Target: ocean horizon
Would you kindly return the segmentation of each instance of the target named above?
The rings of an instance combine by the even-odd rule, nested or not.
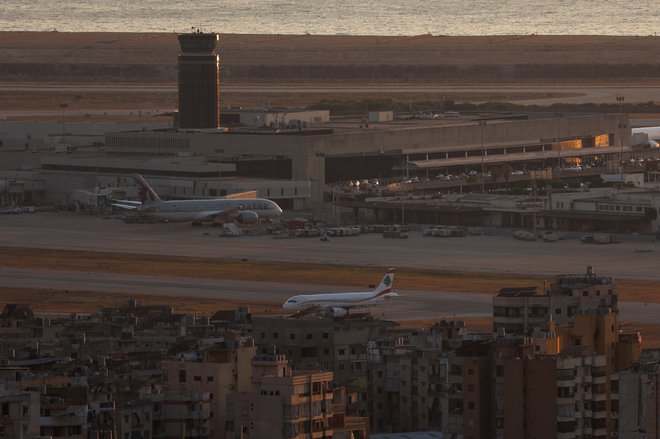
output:
[[[194,3],[179,1],[147,0],[128,2],[124,0],[31,0],[3,0],[0,4],[0,31],[126,32],[185,32],[193,28],[222,33],[259,34],[372,35],[520,35],[533,34],[556,35],[656,35],[660,28],[660,1],[654,0],[633,1],[613,0],[410,0],[404,2],[373,0],[352,1],[314,0],[299,1],[283,0],[240,1],[236,0],[199,0]]]

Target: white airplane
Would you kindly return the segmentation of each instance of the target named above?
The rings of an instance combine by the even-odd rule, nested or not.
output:
[[[353,292],[297,295],[290,298],[283,304],[283,308],[298,311],[313,307],[331,309],[335,316],[339,316],[346,315],[351,308],[364,307],[372,306],[380,302],[394,297],[398,297],[398,294],[392,291],[393,281],[395,269],[390,267],[377,288],[369,292]]]
[[[195,224],[220,218],[235,220],[242,224],[254,224],[261,218],[268,218],[282,215],[282,209],[273,201],[260,198],[239,198],[235,199],[229,198],[186,200],[162,200],[141,175],[133,174],[135,182],[139,188],[139,194],[141,201],[117,200],[111,206],[136,212],[140,217],[172,222],[191,221]]]

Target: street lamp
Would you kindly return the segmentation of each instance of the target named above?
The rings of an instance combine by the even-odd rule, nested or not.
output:
[[[627,124],[623,123],[619,123],[621,124],[618,124],[620,139],[619,138],[620,148],[620,188],[623,189],[624,180],[623,177],[624,172],[623,171],[624,166],[623,153],[623,144],[622,140],[623,134],[623,130],[627,129]]]
[[[616,98],[616,100],[619,104],[619,112],[621,115],[622,111],[622,107],[624,100],[625,102],[625,97],[621,95],[617,95]]]
[[[64,145],[65,127],[65,121],[64,123],[65,115],[65,110],[68,106],[68,103],[60,103],[59,105],[62,111],[62,118],[61,122],[62,130],[62,137],[61,141]]]
[[[624,165],[623,160],[623,144],[622,139],[623,135],[623,131],[626,127],[626,124],[622,123],[618,123],[619,133],[620,158],[620,188],[623,189],[623,169]],[[616,100],[619,105],[619,115],[622,115],[622,105],[626,98],[622,95],[617,95]]]
[[[487,122],[485,121],[479,121],[479,125],[482,127],[482,131],[481,154],[481,194],[485,193],[485,166],[484,162],[485,158],[485,127]]]
[[[557,151],[558,162],[557,163],[557,167],[561,169],[561,149],[560,136],[561,118],[563,117],[563,113],[561,112],[557,112],[553,115],[558,119],[557,126],[557,135],[556,139]]]

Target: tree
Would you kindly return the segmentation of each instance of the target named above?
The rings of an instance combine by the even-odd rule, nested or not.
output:
[[[494,167],[489,170],[491,176],[491,180],[493,184],[493,188],[497,187],[496,186],[497,180],[499,180],[502,176],[502,172],[501,168],[497,167]]]
[[[511,174],[512,170],[513,171],[512,167],[508,164],[504,164],[501,168],[501,174],[505,181],[507,190],[508,190],[509,186],[509,181]]]

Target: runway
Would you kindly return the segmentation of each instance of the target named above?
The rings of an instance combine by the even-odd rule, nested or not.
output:
[[[339,285],[314,285],[175,277],[96,273],[71,271],[29,270],[0,267],[0,285],[7,287],[40,288],[75,291],[93,291],[128,294],[152,294],[164,296],[219,299],[244,300],[248,302],[268,302],[273,304],[275,309],[289,297],[298,294],[311,294],[355,291]],[[492,294],[416,291],[395,289],[401,296],[369,310],[374,313],[395,321],[418,320],[429,320],[442,318],[492,316]],[[620,306],[621,321],[632,321],[640,323],[657,323],[657,316],[660,311],[660,304],[652,303],[622,302]]]
[[[377,234],[369,234],[352,237],[333,238],[328,242],[321,242],[315,238],[303,238],[278,240],[269,235],[234,238],[219,238],[217,229],[209,227],[195,228],[186,223],[164,224],[125,224],[119,220],[63,212],[0,216],[0,246],[153,254],[214,258],[224,258],[311,263],[403,268],[410,267],[459,272],[510,273],[540,276],[583,272],[591,264],[598,273],[619,278],[637,280],[660,281],[660,242],[623,242],[619,244],[600,246],[583,244],[577,239],[569,239],[553,243],[518,241],[509,236],[473,236],[457,239],[447,239],[424,237],[418,232],[412,232],[407,240],[386,240]]]
[[[236,238],[220,238],[213,227],[192,228],[187,223],[169,224],[125,224],[117,219],[61,212],[0,216],[0,246],[75,250],[215,258],[248,259],[254,261],[279,261],[380,267],[384,269],[390,266],[402,271],[409,267],[472,273],[498,273],[545,276],[549,279],[556,274],[581,273],[591,264],[599,274],[620,278],[654,281],[660,281],[660,244],[653,242],[628,242],[607,246],[586,245],[575,239],[553,243],[517,241],[507,236],[477,236],[453,239],[430,238],[413,231],[408,240],[387,240],[376,234],[331,239],[328,243],[305,238],[277,240],[268,235]],[[241,299],[248,301],[271,302],[276,308],[294,294],[352,291],[356,289],[340,285],[304,285],[292,283],[272,283],[162,276],[144,276],[30,269],[26,270],[0,267],[0,285],[7,287],[23,287],[133,294],[153,294],[194,298]],[[392,320],[421,320],[473,316],[490,316],[494,290],[481,293],[460,293],[449,291],[439,283],[435,291],[416,291],[398,288],[395,281],[395,288],[402,296],[373,310]],[[660,303],[625,302],[620,304],[621,320],[655,324],[660,311]]]
[[[450,93],[467,94],[483,94],[502,95],[502,100],[525,105],[550,105],[554,103],[604,103],[617,104],[616,96],[623,96],[626,103],[636,103],[654,101],[660,101],[660,88],[656,86],[623,85],[609,86],[568,86],[564,85],[550,86],[545,85],[541,86],[519,85],[513,86],[457,86],[435,85],[339,85],[325,84],[321,85],[289,84],[276,85],[266,84],[248,85],[222,85],[221,93],[264,94],[384,94],[418,94],[422,95]],[[0,91],[24,91],[59,92],[74,91],[78,93],[96,92],[113,93],[177,93],[177,85],[99,85],[77,84],[0,84]],[[529,93],[537,95],[548,94],[548,97],[520,98],[520,93]],[[3,115],[11,115],[11,111],[3,112]],[[507,99],[507,95],[517,96]]]

